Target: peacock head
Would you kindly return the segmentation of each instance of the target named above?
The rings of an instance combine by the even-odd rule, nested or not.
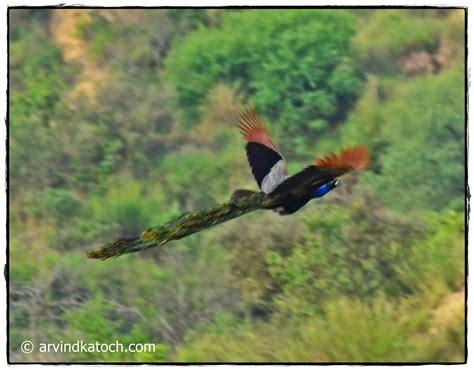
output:
[[[338,179],[334,179],[329,182],[317,188],[313,193],[313,198],[318,198],[322,197],[332,190],[340,185],[341,183]]]

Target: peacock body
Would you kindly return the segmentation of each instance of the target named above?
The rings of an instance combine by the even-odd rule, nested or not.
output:
[[[272,140],[264,122],[251,107],[240,113],[239,128],[247,142],[246,146],[247,158],[260,190],[256,191],[239,189],[234,192],[230,201],[210,209],[184,214],[163,225],[151,228],[142,232],[140,236],[132,238],[121,238],[87,253],[89,258],[106,259],[163,245],[172,240],[180,239],[194,233],[259,209],[273,209],[282,215],[291,214],[299,210],[312,199],[322,197],[337,187],[341,183],[336,178],[353,170],[359,170],[367,166],[369,159],[368,149],[364,146],[348,148],[342,151],[339,155],[331,154],[319,160],[293,176],[289,174],[287,163]]]

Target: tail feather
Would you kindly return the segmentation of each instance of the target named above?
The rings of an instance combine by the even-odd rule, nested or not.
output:
[[[234,201],[251,196],[259,192],[245,189],[238,189],[234,191],[231,196],[231,201]]]
[[[126,253],[131,253],[141,251],[150,248],[163,245],[172,240],[176,240],[226,221],[227,221],[258,209],[265,209],[271,206],[274,200],[259,192],[252,192],[247,190],[244,197],[239,197],[228,202],[210,209],[197,212],[184,214],[166,224],[148,229],[135,238],[124,238],[116,240],[103,246],[87,252],[87,257],[92,258],[105,260],[112,257],[116,257]],[[239,194],[244,195],[240,190]]]
[[[123,254],[133,243],[138,240],[134,238],[121,238],[116,240],[101,247],[97,248],[93,250],[87,251],[87,257],[96,259],[100,259],[105,260],[109,258]]]

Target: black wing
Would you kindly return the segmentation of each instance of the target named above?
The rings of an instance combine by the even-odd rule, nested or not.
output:
[[[315,165],[309,166],[293,176],[287,179],[279,185],[276,188],[270,195],[284,195],[291,194],[297,196],[304,196],[313,192],[316,188],[325,184],[331,181],[335,178],[334,174],[330,171],[316,167]]]
[[[248,142],[246,146],[247,158],[253,174],[260,188],[262,184],[263,179],[267,176],[276,163],[284,158],[277,152],[271,149],[264,145],[257,143],[252,142]]]
[[[344,174],[354,170],[360,170],[366,167],[369,163],[369,149],[364,146],[345,148],[339,155],[334,154],[330,154],[321,159],[317,160],[314,165],[309,166],[300,172],[282,182],[271,194],[275,195],[286,194],[291,194],[301,196],[309,194],[321,186]]]
[[[240,113],[239,122],[238,126],[242,134],[247,141],[246,149],[248,161],[258,185],[263,192],[268,193],[272,191],[289,176],[286,162],[269,135],[268,131],[264,122],[253,109],[250,107]]]

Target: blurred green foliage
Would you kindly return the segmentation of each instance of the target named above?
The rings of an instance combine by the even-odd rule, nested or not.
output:
[[[204,108],[208,92],[219,81],[224,81],[236,87],[245,98],[249,97],[261,113],[269,117],[274,124],[276,134],[286,140],[282,144],[285,149],[303,155],[314,145],[314,140],[334,124],[341,121],[362,88],[362,76],[357,70],[357,65],[351,61],[354,54],[348,46],[355,27],[354,17],[347,11],[285,10],[251,10],[244,13],[240,11],[229,11],[222,15],[219,28],[201,28],[179,43],[172,49],[165,63],[165,76],[176,90],[178,105],[184,110],[187,121],[194,122]]]
[[[54,154],[49,149],[56,144],[55,137],[51,135],[53,122],[53,112],[61,110],[60,103],[61,96],[69,86],[68,81],[71,72],[69,67],[64,64],[60,49],[46,37],[44,33],[36,30],[19,32],[21,36],[11,42],[10,77],[11,90],[10,95],[11,106],[10,117],[10,129],[11,135],[10,148],[16,153],[11,158],[11,164],[19,169],[11,179],[12,185],[18,192],[25,187],[33,187],[41,181],[42,188],[55,180],[50,177],[54,163]],[[29,163],[28,167],[23,165]]]
[[[464,297],[465,256],[464,191],[464,14],[462,10],[357,10],[96,9],[10,9],[9,214],[10,361],[212,362],[218,361],[295,362],[462,362],[465,356]],[[265,119],[294,173],[319,156],[356,143],[371,147],[372,165],[360,175],[343,178],[343,186],[288,218],[261,211],[151,251],[102,262],[86,259],[84,250],[120,236],[131,236],[185,212],[205,208],[227,200],[234,188],[256,188],[247,164],[242,139],[234,128],[239,105],[251,101]],[[154,353],[21,353],[21,341],[53,343],[81,340],[89,342],[154,343]]]
[[[464,136],[464,79],[462,70],[455,69],[438,76],[429,76],[406,82],[401,86],[392,82],[380,88],[390,97],[380,103],[371,93],[362,98],[360,104],[349,118],[346,126],[342,129],[345,142],[349,143],[354,135],[359,142],[371,143],[371,147],[376,148],[377,152],[373,166],[378,170],[368,176],[373,187],[380,193],[391,208],[402,210],[425,209],[441,210],[446,207],[458,210],[463,210],[464,184],[463,180],[465,166],[464,149],[459,140]]]
[[[439,40],[436,36],[441,30],[442,19],[448,12],[442,12],[438,15],[435,11],[425,10],[420,13],[413,9],[409,10],[397,9],[388,9],[387,11],[381,12],[376,12],[369,18],[365,27],[354,38],[354,43],[366,53],[374,57],[379,57],[384,58],[397,56],[417,48],[428,50],[434,50]],[[410,32],[403,32],[409,28]],[[385,32],[380,32],[382,28]]]

